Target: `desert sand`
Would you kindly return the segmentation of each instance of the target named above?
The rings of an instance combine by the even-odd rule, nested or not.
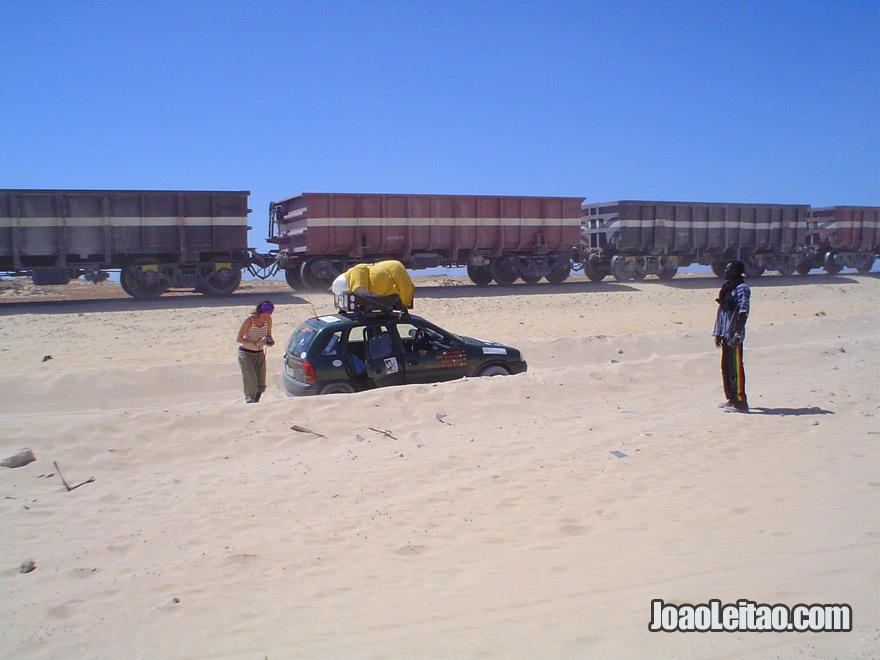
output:
[[[37,459],[24,467],[0,469],[0,656],[7,658],[769,658],[878,658],[880,652],[880,282],[876,274],[754,279],[746,358],[751,415],[720,411],[719,354],[710,338],[718,279],[684,275],[670,282],[591,283],[575,277],[566,284],[478,288],[457,277],[417,278],[415,312],[457,333],[503,341],[522,349],[530,367],[526,374],[299,399],[286,398],[280,384],[283,344],[299,320],[333,310],[330,294],[293,292],[283,282],[249,283],[227,300],[182,293],[143,303],[127,299],[112,282],[34,289],[5,283],[0,300],[0,458],[29,447]],[[652,598],[674,603],[846,603],[853,607],[853,631],[833,633],[649,633]],[[233,336],[249,310],[265,297],[274,300],[276,346],[269,350],[269,390],[259,405],[244,404]]]

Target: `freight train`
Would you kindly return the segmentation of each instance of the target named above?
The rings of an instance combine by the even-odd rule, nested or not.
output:
[[[64,284],[79,276],[97,282],[118,270],[121,285],[133,298],[155,298],[170,289],[188,289],[212,296],[228,296],[238,288],[244,270],[263,280],[282,272],[293,289],[327,289],[337,275],[355,263],[397,258],[409,268],[463,267],[476,285],[566,281],[572,271],[582,271],[593,281],[612,275],[618,280],[641,279],[651,274],[666,280],[691,263],[709,265],[718,276],[729,259],[742,259],[753,278],[770,269],[788,275],[823,268],[832,274],[847,266],[867,273],[880,251],[880,207],[844,206],[814,209],[807,205],[738,204],[630,201],[587,203],[581,197],[520,197],[514,196],[305,193],[270,202],[268,243],[276,246],[264,254],[248,246],[248,191],[0,190],[0,273],[31,276],[36,284]]]

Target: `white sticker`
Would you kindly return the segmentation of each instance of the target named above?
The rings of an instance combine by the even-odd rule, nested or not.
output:
[[[338,367],[342,366],[342,361],[337,359],[335,360],[333,360],[332,364],[334,367]]]
[[[384,362],[385,374],[388,375],[393,374],[398,372],[398,363],[396,357],[385,358]]]
[[[323,316],[318,319],[319,320],[325,323],[330,323],[338,321],[338,318],[334,316]]]
[[[304,350],[301,354],[301,359],[305,359],[307,354]]]
[[[503,348],[487,347],[483,347],[482,350],[483,354],[490,354],[505,355],[507,354],[507,350]]]

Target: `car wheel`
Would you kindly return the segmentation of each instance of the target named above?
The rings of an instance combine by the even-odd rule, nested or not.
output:
[[[349,383],[345,382],[338,382],[326,385],[319,390],[319,395],[330,394],[353,393],[357,390]]]
[[[499,365],[491,365],[482,369],[477,375],[481,377],[502,376],[509,375],[509,373],[507,369]]]

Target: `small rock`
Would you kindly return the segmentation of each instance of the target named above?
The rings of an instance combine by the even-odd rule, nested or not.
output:
[[[6,457],[0,462],[0,466],[10,468],[14,468],[21,467],[35,461],[36,459],[31,449],[29,448],[23,448],[11,455]]]
[[[36,563],[32,560],[26,560],[21,563],[19,570],[20,573],[30,573],[36,569]]]
[[[46,362],[54,358],[53,357],[52,355],[44,355],[42,359],[42,362]]]

